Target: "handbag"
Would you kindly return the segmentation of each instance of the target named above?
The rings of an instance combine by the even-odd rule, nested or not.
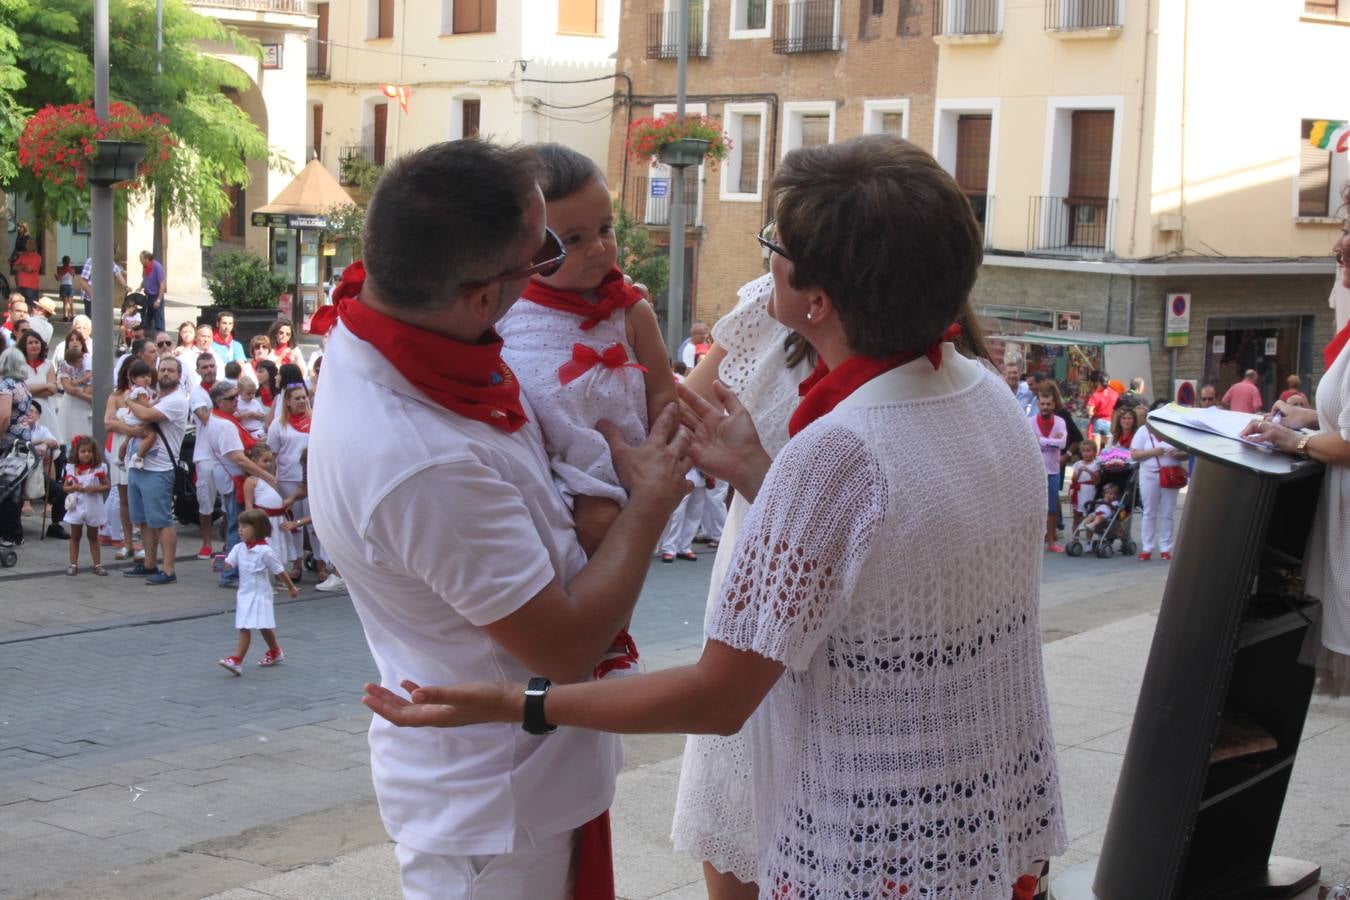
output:
[[[1179,489],[1185,487],[1188,483],[1187,473],[1184,467],[1176,465],[1169,465],[1159,467],[1159,479],[1162,489]]]

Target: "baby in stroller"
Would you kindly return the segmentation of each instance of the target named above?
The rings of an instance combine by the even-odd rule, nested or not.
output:
[[[1080,556],[1087,550],[1104,559],[1115,555],[1115,541],[1120,541],[1121,554],[1132,555],[1134,546],[1129,536],[1130,503],[1124,499],[1126,492],[1117,481],[1106,481],[1101,488],[1101,496],[1088,507],[1084,519],[1075,529],[1067,551],[1070,556]]]

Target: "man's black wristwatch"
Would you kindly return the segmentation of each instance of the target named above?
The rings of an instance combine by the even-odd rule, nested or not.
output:
[[[525,699],[523,729],[533,735],[546,735],[555,731],[557,726],[549,723],[545,718],[544,709],[544,700],[551,686],[551,680],[541,677],[533,677],[529,681],[524,692]]]

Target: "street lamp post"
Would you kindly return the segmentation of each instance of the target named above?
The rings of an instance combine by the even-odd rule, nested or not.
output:
[[[89,178],[91,185],[92,286],[93,350],[93,429],[97,446],[105,446],[105,430],[103,415],[112,386],[112,367],[114,352],[112,302],[113,257],[113,210],[111,182],[103,185]],[[100,121],[106,122],[109,114],[109,0],[93,0],[94,59],[94,113]]]
[[[685,232],[684,185],[685,165],[669,163],[672,173],[669,224],[670,229],[668,302],[667,306],[666,337],[669,353],[673,358],[683,340],[684,332],[683,311],[685,271]],[[676,117],[682,121],[686,110],[688,42],[689,36],[689,0],[677,0],[677,72]]]

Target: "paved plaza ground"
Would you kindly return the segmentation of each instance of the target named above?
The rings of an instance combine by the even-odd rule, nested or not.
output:
[[[233,678],[214,664],[233,647],[232,592],[217,588],[207,563],[181,558],[178,585],[150,588],[115,571],[107,578],[64,576],[66,543],[39,539],[33,519],[17,567],[0,573],[0,898],[203,898],[246,900],[271,897],[396,898],[399,891],[392,853],[375,811],[364,733],[370,718],[358,702],[361,684],[376,674],[347,595],[316,593],[311,576],[295,602],[278,597],[278,631],[288,659],[279,666]],[[1047,557],[1041,610],[1046,660],[1072,847],[1057,870],[1092,858],[1100,845],[1167,571],[1163,563]],[[670,850],[668,837],[683,737],[630,738],[614,813],[619,891],[623,898],[703,897],[698,865]],[[1313,703],[1275,849],[1282,854],[1323,862],[1329,878],[1350,878],[1350,701]],[[632,630],[651,669],[681,664],[697,657],[712,554],[695,563],[653,564]],[[185,530],[179,547],[196,549],[195,530]]]

